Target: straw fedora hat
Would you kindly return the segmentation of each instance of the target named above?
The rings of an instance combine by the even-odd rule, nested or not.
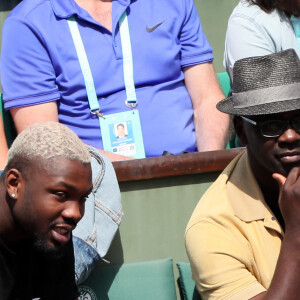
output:
[[[233,70],[233,87],[232,96],[221,101],[217,104],[217,108],[221,111],[229,114],[238,115],[258,115],[273,114],[296,110],[300,109],[300,61],[296,53],[293,49],[288,49],[280,52],[265,56],[250,57],[238,60],[234,65]]]

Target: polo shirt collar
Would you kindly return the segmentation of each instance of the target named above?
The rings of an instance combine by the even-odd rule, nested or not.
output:
[[[75,2],[74,0],[50,0],[52,5],[53,10],[56,16],[62,18],[67,18],[75,14],[78,14],[78,6]]]
[[[248,159],[247,151],[245,151],[237,163],[227,182],[227,190],[229,201],[233,209],[234,214],[240,219],[245,222],[249,222],[259,220],[264,220],[264,226],[273,229],[283,234],[282,228],[265,201],[261,190],[251,170]]]
[[[73,15],[76,14],[76,15],[80,15],[81,11],[80,7],[79,7],[75,1],[76,0],[50,0],[52,5],[53,10],[56,16],[60,18],[68,18]],[[125,7],[129,6],[131,2],[131,0],[114,0],[112,1],[116,1],[121,5]]]

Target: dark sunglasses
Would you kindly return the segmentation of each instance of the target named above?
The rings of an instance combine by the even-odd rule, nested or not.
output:
[[[300,134],[300,115],[298,115],[291,119],[285,120],[278,119],[278,120],[257,121],[252,120],[243,116],[240,116],[242,119],[256,126],[260,129],[261,133],[264,137],[268,137],[272,138],[274,137],[278,137],[282,135],[289,125],[299,134]]]

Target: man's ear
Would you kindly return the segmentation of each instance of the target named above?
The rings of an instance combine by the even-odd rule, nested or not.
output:
[[[16,199],[18,198],[18,191],[19,193],[22,189],[24,184],[24,180],[21,173],[18,169],[12,168],[13,169],[9,169],[6,173],[5,180],[5,184],[7,192],[11,198]]]
[[[234,127],[237,134],[241,143],[245,146],[248,144],[247,137],[245,133],[244,126],[244,124],[242,118],[238,116],[234,116],[233,121]]]

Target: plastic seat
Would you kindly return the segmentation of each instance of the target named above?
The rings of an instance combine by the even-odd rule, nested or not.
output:
[[[231,83],[230,78],[227,72],[223,72],[221,73],[217,73],[217,76],[219,84],[225,96],[227,97],[230,95],[231,89]],[[227,149],[232,148],[241,147],[243,146],[240,142],[235,133],[228,142],[226,147]]]
[[[180,274],[179,281],[179,288],[181,292],[181,294],[184,300],[201,300],[201,298],[197,290],[196,289],[194,280],[192,278],[192,274],[191,270],[190,263],[181,262],[177,262],[176,264],[179,271],[179,276]]]
[[[230,95],[231,85],[230,78],[227,72],[223,72],[221,73],[217,73],[217,78],[220,86],[225,96],[228,97],[229,93]]]
[[[100,265],[95,268],[87,280],[81,285],[79,287],[83,299],[95,299],[118,300],[176,300],[176,293],[173,269],[173,260],[170,258],[157,260],[134,263],[128,263],[120,265]]]

